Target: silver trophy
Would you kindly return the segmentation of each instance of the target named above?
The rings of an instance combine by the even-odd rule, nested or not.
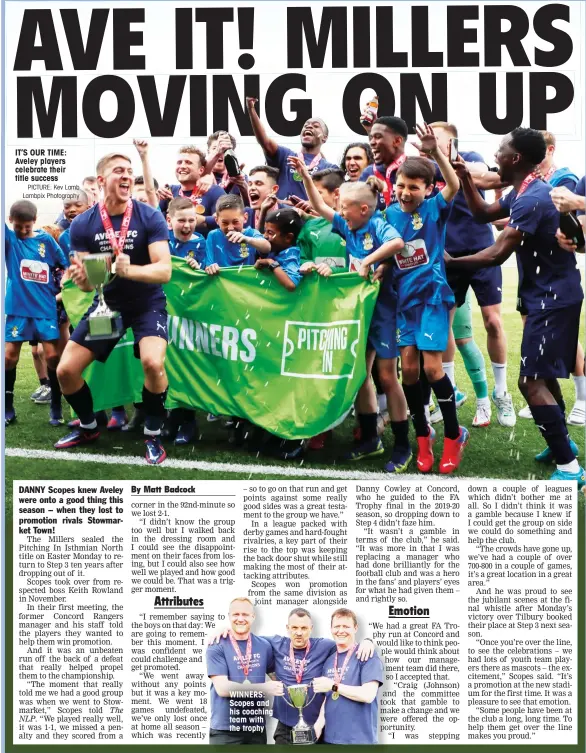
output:
[[[112,253],[97,253],[89,254],[82,259],[88,280],[96,290],[98,297],[98,304],[96,308],[88,317],[88,333],[84,340],[88,341],[117,338],[121,336],[123,331],[122,318],[119,312],[112,311],[106,303],[104,297],[104,286],[111,280],[115,273]]]
[[[315,695],[311,686],[307,684],[297,684],[286,687],[286,692],[283,698],[287,704],[299,710],[299,720],[292,730],[292,744],[305,745],[314,744],[316,740],[315,732],[313,726],[307,724],[303,718],[302,710],[312,702]],[[308,699],[310,688],[312,691],[312,696]],[[291,700],[287,700],[287,694]]]

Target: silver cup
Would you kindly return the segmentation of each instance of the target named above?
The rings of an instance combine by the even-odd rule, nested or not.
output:
[[[298,745],[305,745],[314,744],[316,740],[315,732],[313,726],[307,724],[303,717],[302,710],[311,703],[315,695],[311,686],[307,684],[298,684],[286,687],[286,692],[283,698],[287,704],[299,710],[299,720],[292,730],[292,743]],[[309,690],[312,690],[312,696],[309,698]],[[286,698],[288,694],[290,701]]]
[[[112,311],[106,303],[104,297],[104,286],[111,280],[115,273],[113,267],[113,258],[111,253],[99,253],[95,254],[89,254],[82,259],[88,280],[95,289],[98,295],[98,304],[96,308],[88,317],[88,333],[85,340],[89,341],[116,338],[120,337],[123,331],[122,319],[119,312]]]

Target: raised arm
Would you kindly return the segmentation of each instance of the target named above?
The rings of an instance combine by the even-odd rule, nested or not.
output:
[[[383,244],[378,249],[363,259],[359,271],[359,275],[364,278],[368,277],[369,270],[371,265],[385,260],[397,254],[404,248],[405,244],[402,238],[396,238]]]
[[[252,97],[246,97],[246,103],[248,112],[253,131],[257,141],[267,156],[274,157],[278,148],[278,144],[268,136],[255,108],[255,105],[258,100]]]
[[[293,166],[298,173],[302,176],[305,189],[312,207],[325,219],[329,222],[333,222],[335,211],[325,203],[316,188],[310,174],[304,161],[296,156],[292,155],[288,157],[288,163]]]
[[[421,151],[430,156],[437,164],[446,183],[445,187],[441,191],[442,196],[447,203],[451,202],[454,198],[460,187],[460,181],[448,159],[439,148],[436,135],[431,127],[426,123],[422,126],[416,125],[416,131],[421,143]]]
[[[155,188],[154,181],[148,156],[148,141],[134,138],[133,142],[138,152],[141,162],[145,191],[147,196],[148,204],[157,210],[159,206],[159,198]]]
[[[490,204],[483,199],[476,187],[472,177],[464,161],[459,158],[454,164],[454,170],[460,181],[467,204],[475,219],[480,222],[487,223],[507,217],[509,213],[508,209],[502,206],[499,201]]]
[[[498,237],[493,245],[475,254],[468,256],[454,258],[447,256],[444,257],[448,268],[453,269],[465,268],[470,269],[491,266],[501,266],[521,244],[523,237],[523,233],[508,225]]]

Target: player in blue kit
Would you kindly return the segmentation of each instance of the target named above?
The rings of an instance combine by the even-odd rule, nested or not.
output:
[[[535,458],[541,461],[554,460],[558,467],[551,479],[577,482],[580,488],[585,484],[584,472],[575,457],[576,448],[570,441],[565,421],[565,406],[557,378],[567,378],[574,367],[583,295],[579,269],[574,255],[560,248],[556,239],[559,222],[559,213],[550,199],[551,186],[538,177],[536,170],[546,154],[545,138],[539,131],[527,128],[517,128],[502,139],[496,157],[500,179],[513,185],[513,190],[499,201],[489,205],[482,198],[474,186],[469,172],[461,162],[457,168],[468,204],[476,218],[488,222],[508,217],[510,222],[491,246],[473,256],[450,260],[449,267],[501,265],[512,253],[516,252],[519,275],[519,294],[527,315],[521,347],[521,361],[519,388],[531,409],[533,417],[547,444],[547,448]]]
[[[358,393],[356,405],[360,430],[360,442],[347,456],[348,460],[355,461],[384,453],[384,447],[377,431],[377,398],[370,376],[375,355],[379,358],[379,379],[385,392],[392,419],[391,426],[395,440],[393,451],[385,470],[394,473],[403,472],[408,466],[412,456],[408,436],[407,404],[397,377],[397,347],[393,334],[396,329],[396,298],[392,285],[392,274],[383,279],[369,331],[366,358],[367,376]],[[371,264],[390,257],[401,250],[404,244],[399,234],[377,210],[379,182],[372,177],[366,184],[359,181],[345,183],[340,188],[340,214],[327,204],[314,184],[308,169],[300,158],[292,156],[290,161],[301,175],[312,206],[323,218],[332,223],[333,230],[345,239],[349,270],[358,272],[364,277],[368,276]],[[368,261],[373,251],[378,256]]]
[[[80,190],[75,198],[64,200],[64,207],[63,212],[70,224],[78,215],[82,214],[89,209],[89,200],[85,191]],[[64,252],[68,257],[71,255],[70,234],[70,226],[59,236],[58,242]]]
[[[203,234],[207,234],[206,222],[212,219],[215,211],[217,200],[225,194],[225,190],[215,183],[209,185],[209,180],[203,179],[206,163],[205,154],[195,146],[184,146],[179,149],[176,161],[176,177],[179,183],[158,190],[161,198],[159,206],[163,214],[167,212],[169,201],[178,197],[191,199],[198,217],[198,226]]]
[[[254,264],[256,259],[256,252],[269,253],[271,249],[270,243],[264,238],[259,231],[251,227],[245,228],[246,216],[243,202],[240,196],[228,193],[218,200],[215,216],[218,228],[209,233],[206,242],[205,271],[210,275],[218,274],[222,268]]]
[[[266,680],[266,675],[274,671],[273,649],[268,641],[251,633],[255,615],[254,605],[247,597],[240,597],[231,601],[229,609],[230,631],[227,638],[221,638],[217,644],[208,646],[206,654],[207,673],[212,681],[211,696],[211,713],[209,743],[215,745],[265,745],[267,740],[265,718],[269,710],[265,695],[274,696],[283,695],[283,683],[278,681]]]
[[[487,347],[495,382],[492,398],[497,410],[498,423],[509,428],[515,425],[516,419],[512,398],[507,389],[507,341],[501,313],[502,293],[502,273],[499,266],[469,270],[447,270],[447,279],[454,293],[457,308],[464,306],[468,289],[472,288],[481,311],[487,338]],[[492,244],[494,237],[492,227],[477,221],[469,210],[463,192],[459,190],[453,202],[446,230],[446,250],[450,256],[456,257],[474,254]],[[452,140],[458,137],[457,129],[452,123],[437,122],[431,124],[442,152],[448,157]],[[472,425],[478,427],[485,426],[490,422],[491,406],[488,396],[477,397],[477,411]],[[481,154],[472,151],[458,151],[471,170],[478,172],[487,169]],[[484,368],[484,360],[473,343],[462,351],[466,365],[469,360],[473,369]]]
[[[17,420],[14,405],[14,391],[17,367],[23,342],[33,340],[42,341],[51,393],[50,421],[53,426],[62,423],[61,412],[61,393],[56,373],[59,357],[59,328],[55,296],[58,291],[54,283],[54,271],[69,268],[69,260],[55,240],[47,233],[34,231],[37,214],[36,206],[31,201],[23,200],[14,203],[11,207],[9,217],[12,229],[5,225],[5,261],[7,269],[7,278],[5,302],[5,426]]]
[[[405,247],[394,259],[394,282],[398,297],[397,339],[401,354],[403,387],[415,427],[418,444],[417,468],[424,473],[431,471],[434,462],[433,449],[435,433],[426,420],[420,374],[421,353],[423,357],[423,369],[439,404],[444,421],[444,446],[439,468],[441,474],[452,473],[459,464],[470,433],[458,423],[454,388],[442,365],[442,353],[447,347],[450,325],[450,311],[454,305],[454,296],[447,282],[443,259],[446,227],[452,201],[459,188],[459,181],[447,158],[439,148],[437,139],[429,125],[417,128],[422,150],[431,156],[438,166],[447,184],[432,199],[435,169],[430,161],[421,157],[409,157],[398,169],[395,186],[398,201],[386,210],[386,218],[398,231],[405,242]]]
[[[358,624],[356,616],[351,610],[343,608],[335,611],[331,619],[332,636],[336,644],[336,650],[325,662],[323,676],[312,681],[315,693],[326,693],[326,697],[316,725],[316,733],[324,727],[324,742],[328,744],[356,745],[378,743],[378,691],[384,680],[384,664],[376,652],[365,662],[358,661],[356,637],[358,630]]]
[[[328,127],[321,118],[311,118],[305,122],[300,135],[301,150],[297,153],[286,147],[278,145],[276,141],[269,137],[255,109],[256,99],[248,96],[246,102],[251,123],[256,139],[264,152],[268,165],[278,168],[280,173],[278,191],[277,195],[279,199],[286,199],[292,195],[297,196],[302,199],[308,199],[301,174],[289,160],[292,155],[302,159],[311,174],[326,168],[334,168],[338,166],[327,161],[321,151],[328,138]]]
[[[105,299],[108,306],[121,314],[123,329],[132,328],[135,340],[135,355],[140,358],[145,376],[142,399],[146,416],[145,425],[146,459],[149,464],[161,464],[167,455],[159,439],[168,384],[164,364],[167,342],[167,318],[165,297],[161,284],[170,280],[171,268],[167,227],[163,214],[147,205],[131,199],[134,178],[130,158],[117,152],[102,157],[97,166],[98,181],[104,196],[103,201],[75,218],[71,226],[71,248],[78,257],[73,259],[70,270],[71,279],[84,291],[92,291],[79,254],[117,252],[115,278],[105,287]],[[80,420],[80,426],[56,443],[56,449],[64,449],[95,441],[99,437],[91,392],[81,373],[95,360],[105,362],[120,338],[86,340],[88,329],[87,317],[97,306],[97,297],[72,334],[61,359],[58,375],[63,393]]]
[[[298,236],[303,225],[301,218],[294,209],[282,209],[266,214],[264,238],[270,243],[270,252],[267,256],[260,252],[254,268],[270,270],[279,283],[289,291],[295,290],[302,278],[300,270],[300,250],[296,244]]]

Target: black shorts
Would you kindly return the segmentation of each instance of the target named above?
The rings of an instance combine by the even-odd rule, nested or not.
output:
[[[104,363],[127,329],[132,328],[134,336],[134,354],[136,358],[140,357],[138,345],[142,338],[152,336],[159,337],[168,343],[167,320],[167,313],[164,307],[149,309],[145,311],[136,313],[132,312],[122,312],[123,333],[117,338],[89,341],[85,339],[89,329],[87,320],[90,313],[94,312],[98,301],[94,301],[71,335],[70,339],[91,351],[97,361]]]
[[[487,267],[471,270],[465,270],[447,269],[447,280],[454,294],[457,308],[462,306],[466,299],[468,288],[472,287],[479,306],[484,307],[502,303],[502,271],[500,266]],[[461,254],[453,258],[461,258]]]
[[[582,302],[562,308],[528,312],[521,345],[521,361],[520,376],[546,379],[567,378],[575,368]]]

